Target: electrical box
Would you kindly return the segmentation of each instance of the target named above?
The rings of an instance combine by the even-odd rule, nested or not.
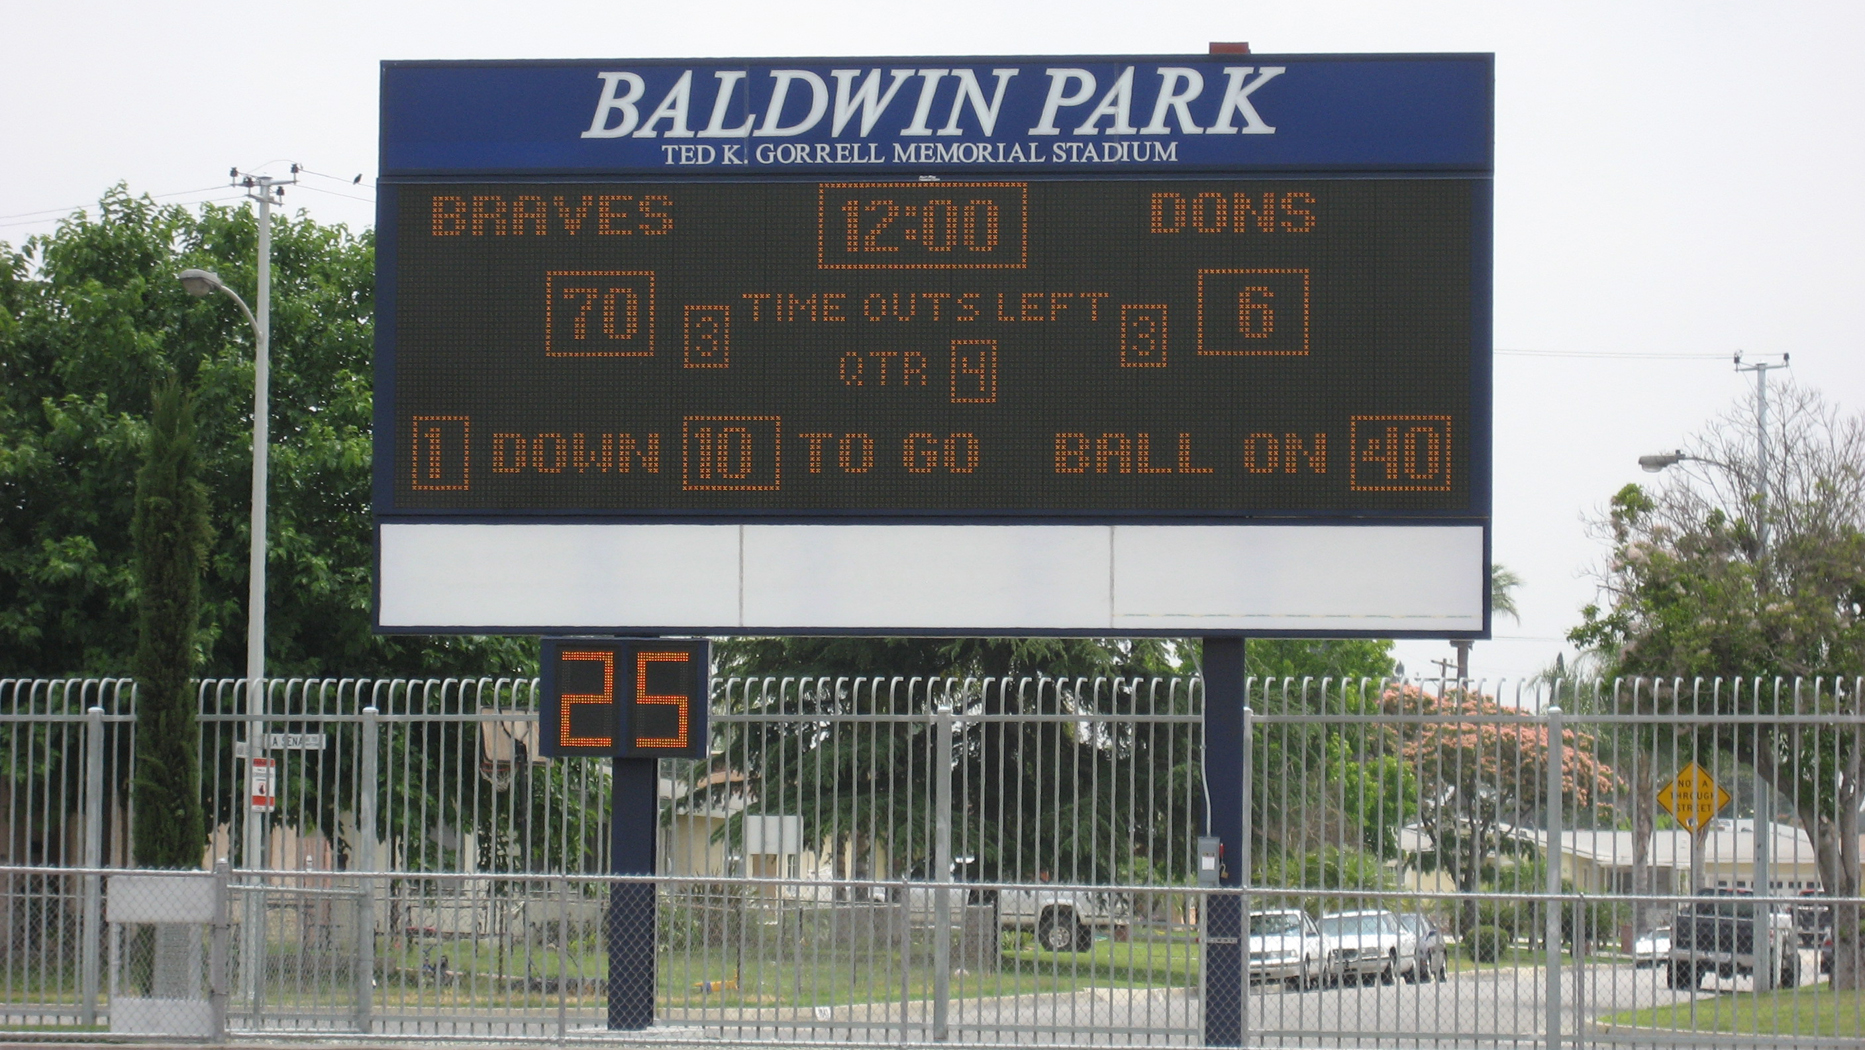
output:
[[[1201,886],[1219,886],[1222,867],[1222,847],[1220,838],[1209,836],[1204,836],[1197,839],[1197,883]]]

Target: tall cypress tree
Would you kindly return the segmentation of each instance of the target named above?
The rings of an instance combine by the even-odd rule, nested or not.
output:
[[[197,478],[196,426],[191,395],[173,378],[155,384],[144,464],[139,472],[132,529],[138,590],[139,638],[132,665],[138,684],[133,842],[139,867],[196,868],[207,840],[200,786],[196,701],[191,685],[198,658],[196,634],[200,616],[202,572],[211,536],[206,488]]]

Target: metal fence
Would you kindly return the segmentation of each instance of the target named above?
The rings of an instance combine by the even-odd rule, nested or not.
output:
[[[215,918],[178,935],[114,899],[134,851],[127,839],[132,689],[124,682],[0,683],[6,856],[0,858],[0,1024],[55,1034],[114,1028],[166,978],[234,1034],[563,1039],[606,1037],[609,901],[619,886],[651,886],[657,917],[653,973],[620,976],[651,987],[655,1039],[811,1042],[1201,1043],[1206,1002],[1243,999],[1245,1043],[1266,1046],[1859,1045],[1865,1000],[1847,987],[1859,936],[1859,818],[1865,727],[1855,681],[1700,681],[1534,684],[1502,689],[1435,681],[1252,681],[1246,686],[1248,850],[1246,890],[1197,886],[1194,844],[1203,827],[1202,684],[1197,680],[1031,680],[765,679],[716,683],[711,759],[660,763],[658,876],[608,876],[609,772],[605,762],[536,760],[531,681],[276,682],[266,691],[265,745],[282,767],[278,809],[267,818],[264,873],[220,871]],[[203,862],[243,856],[241,757],[252,719],[241,682],[202,685],[203,791],[215,836]],[[1244,896],[1249,980],[1210,988],[1205,917],[1214,897]]]

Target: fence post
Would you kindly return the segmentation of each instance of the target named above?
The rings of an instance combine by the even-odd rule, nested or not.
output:
[[[567,879],[559,878],[557,882],[558,912],[557,938],[558,944],[558,970],[557,1039],[560,1044],[565,1041],[567,1030],[567,996],[569,976],[568,945],[569,935],[567,906],[570,893],[570,885]]]
[[[911,887],[907,873],[901,873],[898,893],[899,907],[896,915],[901,979],[900,1044],[909,1044],[908,1028],[910,1021],[912,948],[911,943],[910,899]]]
[[[1562,904],[1560,897],[1562,862],[1562,794],[1564,755],[1563,738],[1563,711],[1558,705],[1546,709],[1547,727],[1546,792],[1547,796],[1545,853],[1547,873],[1547,903],[1545,915],[1545,944],[1547,960],[1546,1015],[1547,1050],[1560,1050],[1562,1042],[1563,1014],[1561,951]]]
[[[101,898],[101,877],[96,870],[102,867],[102,835],[104,776],[104,708],[93,705],[86,712],[86,761],[84,866],[91,871],[83,877],[83,920],[81,959],[82,1022],[87,1025],[95,1025],[100,978]]]
[[[366,1033],[372,1029],[373,993],[375,981],[375,912],[376,882],[373,873],[379,870],[377,823],[379,764],[379,710],[371,704],[362,709],[360,772],[357,808],[358,843],[357,858],[360,869],[364,872],[358,922],[357,1029]]]
[[[230,924],[228,907],[230,872],[228,861],[224,857],[216,860],[214,871],[214,914],[209,943],[209,994],[213,1018],[214,1042],[225,1042],[227,1033],[228,981],[228,957]]]
[[[935,714],[935,800],[934,913],[932,953],[933,980],[932,1037],[934,1041],[946,1041],[950,990],[950,951],[951,943],[950,885],[952,873],[951,834],[953,711],[948,702],[939,706]]]

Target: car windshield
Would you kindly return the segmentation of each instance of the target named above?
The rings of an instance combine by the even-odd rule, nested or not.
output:
[[[1301,933],[1301,916],[1297,913],[1279,912],[1273,913],[1253,914],[1250,918],[1250,929],[1252,936],[1280,936]]]
[[[1345,915],[1325,917],[1321,922],[1323,932],[1334,935],[1376,935],[1390,931],[1382,915]]]

